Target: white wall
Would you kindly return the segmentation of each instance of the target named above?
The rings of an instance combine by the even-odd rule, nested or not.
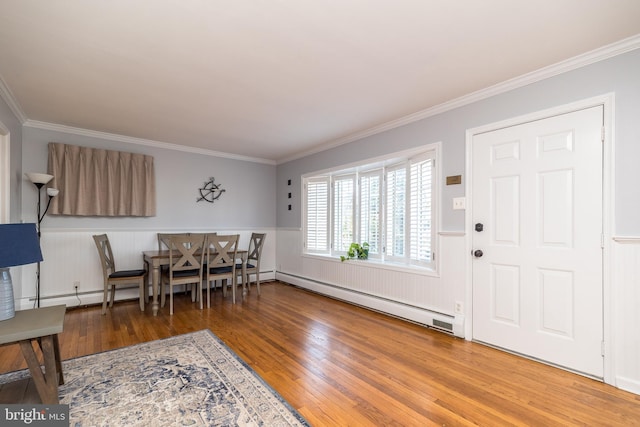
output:
[[[621,388],[640,395],[640,240],[640,236],[626,237],[617,236],[613,238],[612,252],[613,256],[612,277],[614,291],[613,302],[614,321],[609,330],[613,336],[614,346],[612,350],[616,385]]]

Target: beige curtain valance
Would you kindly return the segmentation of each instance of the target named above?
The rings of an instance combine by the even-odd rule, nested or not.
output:
[[[49,186],[60,189],[59,195],[53,198],[50,209],[50,214],[82,216],[156,216],[155,174],[152,156],[108,150],[83,147],[60,143],[49,143],[48,173],[55,177]]]

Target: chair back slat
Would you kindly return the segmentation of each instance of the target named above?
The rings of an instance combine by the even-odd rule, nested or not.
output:
[[[235,266],[237,255],[237,247],[239,239],[239,235],[218,235],[217,234],[209,236],[207,243],[207,261],[208,268],[227,267],[231,267]]]
[[[248,260],[251,260],[259,262],[264,242],[266,235],[265,233],[252,233],[249,246],[248,255]]]
[[[201,269],[203,264],[204,252],[204,244],[205,238],[204,234],[191,234],[187,235],[174,235],[169,237],[170,261],[170,268],[172,272]]]
[[[170,248],[170,238],[173,236],[187,236],[191,233],[157,233],[158,247],[158,251],[167,250]]]
[[[93,238],[98,250],[101,261],[103,272],[106,276],[116,271],[114,258],[111,246],[107,235],[105,233],[101,235],[94,235]]]
[[[255,274],[256,282],[256,286],[258,291],[258,295],[260,295],[260,261],[266,235],[266,233],[252,233],[249,244],[249,248],[248,248],[245,268],[237,274],[243,275],[244,272],[243,282],[243,286],[246,284],[250,288],[250,276]]]

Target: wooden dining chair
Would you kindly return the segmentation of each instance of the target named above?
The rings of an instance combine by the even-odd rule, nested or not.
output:
[[[147,269],[123,270],[117,270],[111,246],[107,234],[92,235],[99,253],[103,272],[104,291],[102,309],[102,315],[106,314],[109,288],[111,292],[110,297],[110,307],[113,307],[115,295],[115,289],[117,285],[137,284],[139,288],[139,303],[141,311],[144,311],[144,306],[148,299],[147,273]]]
[[[187,236],[191,233],[157,233],[158,249],[158,251],[167,250],[169,249],[170,245],[169,241],[171,237],[176,236]]]
[[[164,283],[169,285],[170,315],[173,315],[173,304],[174,286],[191,284],[196,287],[197,293],[202,294],[202,282],[203,262],[206,250],[204,246],[205,242],[205,234],[191,234],[187,235],[179,235],[171,236],[169,240],[169,248],[170,252],[169,261],[169,269],[163,274],[162,279]],[[204,308],[200,297],[200,309]],[[161,304],[163,307],[167,299],[163,299]]]
[[[250,289],[250,275],[256,275],[256,285],[259,296],[260,294],[260,263],[263,246],[266,237],[266,233],[252,233],[249,245],[246,263],[246,276],[242,278],[243,289],[246,283],[248,292]],[[237,274],[242,275],[242,264],[237,264],[236,268]]]
[[[236,277],[236,269],[237,249],[239,238],[239,234],[231,235],[227,235],[209,234],[207,240],[207,267],[205,271],[205,278],[207,294],[207,307],[210,308],[210,290],[212,281],[222,280],[223,296],[226,296],[226,288],[231,280],[232,290],[232,300],[234,304],[237,284]]]
[[[157,233],[158,251],[169,250],[170,245],[169,241],[172,236],[189,236],[191,233]],[[168,289],[169,285],[168,283],[160,285],[161,289],[161,305],[164,306],[166,301],[166,297]],[[191,286],[192,300],[195,301],[196,295],[196,288],[193,286]],[[162,265],[161,268],[161,274],[167,272],[169,267],[168,265]],[[163,289],[166,285],[167,289]]]

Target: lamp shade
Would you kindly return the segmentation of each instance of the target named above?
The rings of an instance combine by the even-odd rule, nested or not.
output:
[[[35,223],[24,223],[22,224],[0,224],[0,321],[11,319],[15,316],[15,312],[12,281],[8,267],[34,263],[39,262],[43,260]]]
[[[0,268],[29,264],[39,262],[43,260],[35,224],[33,223],[25,223],[21,224],[0,224]]]
[[[33,184],[39,184],[43,185],[46,184],[54,178],[54,176],[52,175],[41,173],[35,173],[31,172],[33,173],[27,173],[25,174]]]

